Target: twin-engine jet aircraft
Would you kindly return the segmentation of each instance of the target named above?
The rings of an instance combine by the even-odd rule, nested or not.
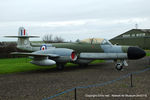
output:
[[[19,55],[23,55],[30,56],[32,57],[32,61],[30,63],[37,65],[44,66],[48,66],[56,64],[57,65],[57,69],[63,69],[65,64],[68,62],[70,62],[81,65],[82,66],[86,66],[92,61],[97,59],[102,60],[112,60],[116,61],[116,68],[117,70],[121,70],[123,67],[124,66],[128,66],[127,62],[125,61],[128,59],[134,60],[139,59],[145,56],[146,55],[145,51],[137,47],[126,46],[112,45],[108,40],[104,39],[95,39],[97,38],[86,39],[77,43],[59,43],[45,44],[40,46],[38,45],[33,45],[29,40],[29,38],[37,38],[37,36],[28,36],[27,32],[26,31],[23,27],[20,27],[18,32],[18,36],[7,36],[5,37],[18,38],[17,47],[18,48],[22,50],[30,51],[32,53],[26,52],[14,52],[10,54]]]

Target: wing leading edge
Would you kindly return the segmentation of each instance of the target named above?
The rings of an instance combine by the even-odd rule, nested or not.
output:
[[[59,57],[59,55],[53,54],[41,54],[33,53],[19,52],[14,52],[10,54],[15,55],[19,55],[28,56],[41,57],[46,57],[55,58]]]

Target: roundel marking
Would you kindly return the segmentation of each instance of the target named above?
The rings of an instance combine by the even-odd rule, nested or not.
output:
[[[40,48],[40,50],[46,50],[47,48],[47,46],[46,45],[42,45]]]

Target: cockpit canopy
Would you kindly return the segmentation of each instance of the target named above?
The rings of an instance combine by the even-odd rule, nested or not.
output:
[[[88,43],[94,44],[107,45],[112,45],[112,43],[106,39],[100,38],[90,38],[82,40],[79,42]]]
[[[112,44],[109,40],[105,39],[99,44],[104,45],[112,45]]]

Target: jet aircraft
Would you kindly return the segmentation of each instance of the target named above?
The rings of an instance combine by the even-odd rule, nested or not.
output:
[[[134,60],[139,59],[145,56],[146,55],[145,51],[137,47],[127,46],[112,45],[108,40],[104,39],[98,39],[94,38],[82,40],[82,41],[74,43],[55,43],[39,45],[33,45],[29,40],[29,38],[36,38],[39,36],[28,36],[28,35],[24,27],[20,27],[18,32],[18,36],[6,36],[4,37],[14,38],[18,38],[17,47],[18,48],[22,50],[29,51],[27,52],[14,52],[10,54],[17,55],[23,55],[27,56],[32,57],[32,61],[30,63],[37,65],[44,66],[48,66],[56,64],[57,68],[57,69],[62,70],[67,62],[78,64],[81,66],[86,66],[92,61],[97,59],[102,60],[113,60],[116,62],[116,66],[115,64],[117,70],[122,70],[123,66],[128,66],[127,62],[125,61],[128,59]]]

